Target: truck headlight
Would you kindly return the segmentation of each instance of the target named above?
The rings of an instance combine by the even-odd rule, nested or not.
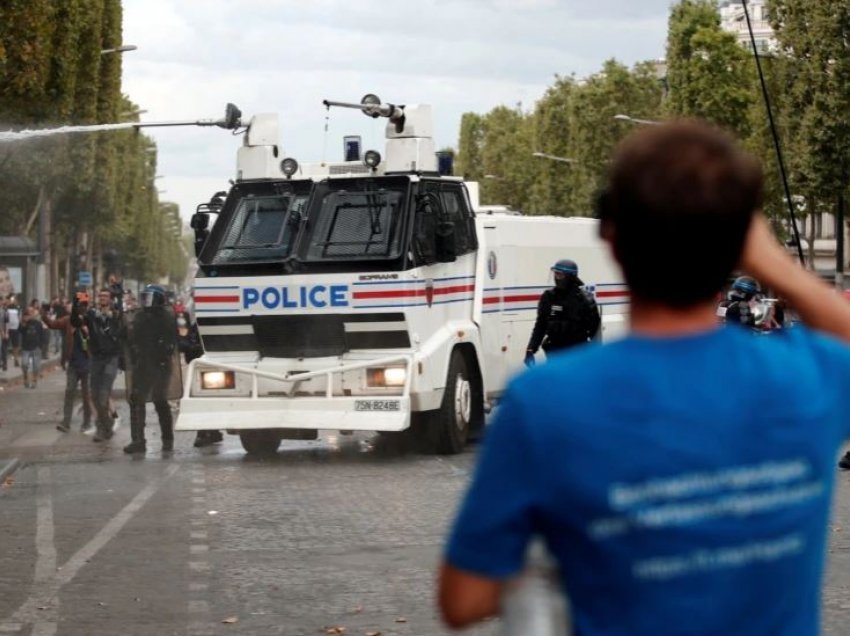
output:
[[[235,374],[231,371],[209,371],[205,372],[201,372],[201,388],[206,390],[229,389],[235,388]]]
[[[367,387],[399,387],[404,385],[406,380],[407,371],[405,367],[389,367],[385,368],[371,368],[367,369]]]

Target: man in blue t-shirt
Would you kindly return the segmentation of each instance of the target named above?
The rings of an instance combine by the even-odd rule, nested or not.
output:
[[[440,604],[446,623],[457,628],[499,613],[503,591],[522,569],[530,539],[541,536],[557,562],[577,635],[661,636],[665,634],[773,636],[811,636],[819,633],[820,592],[836,454],[850,430],[850,346],[850,304],[793,262],[775,240],[758,210],[763,200],[761,167],[722,133],[699,123],[684,122],[643,129],[625,142],[616,155],[599,208],[601,235],[610,245],[632,292],[631,336],[606,346],[589,345],[554,357],[550,363],[527,372],[511,382],[487,434],[474,478],[451,533],[440,578]],[[761,338],[737,326],[717,326],[714,298],[737,266],[787,298],[808,326]]]

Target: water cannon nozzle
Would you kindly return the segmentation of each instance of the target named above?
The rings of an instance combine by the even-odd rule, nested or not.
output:
[[[226,107],[225,115],[224,119],[215,122],[216,125],[222,128],[230,130],[235,130],[242,126],[242,112],[237,106],[232,103],[228,103]]]

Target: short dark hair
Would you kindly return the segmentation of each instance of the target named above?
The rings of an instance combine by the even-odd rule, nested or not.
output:
[[[702,122],[686,120],[642,128],[625,140],[618,150],[611,166],[608,186],[600,198],[601,233],[612,240],[615,254],[623,269],[625,279],[635,297],[679,308],[686,308],[710,299],[720,291],[739,261],[746,235],[754,213],[763,203],[763,179],[761,167],[755,158],[743,151],[729,135]]]

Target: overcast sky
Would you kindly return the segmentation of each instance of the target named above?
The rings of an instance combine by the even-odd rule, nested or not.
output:
[[[279,113],[282,152],[303,162],[342,159],[342,135],[362,134],[365,147],[383,151],[383,121],[372,121],[355,111],[331,110],[327,140],[324,131],[326,113],[321,100],[357,101],[369,91],[392,103],[427,103],[433,106],[437,147],[456,146],[460,116],[466,111],[485,112],[502,103],[530,109],[556,75],[585,76],[597,71],[605,60],[612,57],[628,64],[663,57],[670,0],[142,0],[124,0],[124,42],[140,48],[124,55],[123,90],[144,110],[142,121],[220,118],[228,101],[239,106],[246,118],[261,112]],[[236,150],[242,139],[218,128],[192,128],[149,129],[158,142],[161,198],[179,203],[184,220],[189,218],[195,207],[234,177]]]

